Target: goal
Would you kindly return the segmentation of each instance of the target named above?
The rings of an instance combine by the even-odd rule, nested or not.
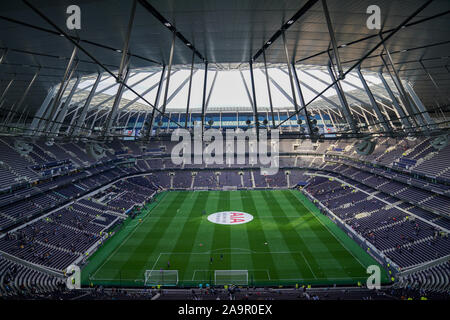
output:
[[[223,186],[222,189],[224,191],[233,191],[237,190],[237,186]]]
[[[145,273],[145,280],[144,285],[147,286],[155,286],[159,285],[164,286],[177,286],[178,282],[178,270],[146,270]]]
[[[216,285],[248,285],[248,270],[215,270],[214,278],[215,284]]]

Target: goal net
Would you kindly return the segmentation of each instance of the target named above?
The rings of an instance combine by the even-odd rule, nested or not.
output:
[[[217,285],[248,285],[248,270],[215,270],[214,278],[216,286]]]
[[[147,286],[155,286],[159,285],[164,286],[176,286],[178,283],[178,270],[146,270],[145,273],[145,280],[144,285]]]
[[[222,189],[224,191],[233,191],[237,190],[237,186],[223,186]]]

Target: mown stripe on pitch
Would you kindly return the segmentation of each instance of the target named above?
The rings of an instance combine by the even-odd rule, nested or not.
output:
[[[151,226],[151,227],[133,235],[115,255],[117,257],[122,256],[119,261],[115,262],[112,267],[117,270],[115,276],[116,280],[118,278],[120,273],[124,274],[131,273],[129,274],[136,273],[135,278],[139,279],[143,277],[143,274],[139,274],[140,271],[145,268],[148,259],[141,259],[147,257],[153,253],[154,248],[156,248],[160,240],[164,238],[164,234],[172,220],[170,219],[162,219],[158,216],[157,220],[145,220],[145,226]],[[178,208],[180,208],[188,194],[187,192],[177,192],[174,199],[170,203],[164,213],[161,217],[175,216]],[[127,245],[131,241],[139,241],[139,245]],[[160,239],[157,241],[150,241],[153,239]],[[161,208],[156,208],[156,210],[164,210]],[[171,199],[165,198],[166,201]]]
[[[278,215],[273,217],[276,222],[276,226],[286,245],[291,253],[291,257],[297,266],[299,272],[303,278],[307,278],[309,279],[323,276],[322,271],[312,254],[303,240],[298,234],[289,224],[291,220],[287,218],[285,212],[280,205],[277,198],[273,195],[273,191],[263,191],[263,197],[267,205],[271,208],[271,213]],[[302,255],[292,253],[300,251],[304,254]],[[313,270],[312,272],[309,268],[308,263]],[[306,257],[308,261],[304,261]]]
[[[318,220],[318,224],[326,231],[319,234],[317,228],[311,230],[316,233],[318,237],[326,246],[334,257],[340,261],[341,265],[345,263],[344,269],[349,269],[347,270],[353,274],[359,271],[363,277],[366,275],[365,270],[355,258],[348,250],[348,249],[341,244],[330,231],[325,227]],[[299,203],[299,199],[293,193],[288,191],[284,194],[290,201]],[[315,217],[316,221],[320,218]],[[310,200],[304,199],[308,202]],[[309,214],[314,215],[313,212]]]
[[[223,248],[229,248],[231,241],[231,226],[227,225],[214,224],[213,235],[213,240],[211,250],[215,250]],[[220,253],[211,256],[216,259],[210,264],[208,268],[210,271],[220,269],[225,269],[223,270],[231,269],[231,256],[226,257],[226,260],[220,261]],[[230,211],[230,192],[226,191],[221,191],[223,192],[219,192],[219,200],[216,206],[216,212],[226,211]],[[219,260],[220,262],[220,268],[218,265]]]
[[[339,239],[352,255],[364,265],[364,271],[366,268],[366,266],[374,264],[379,266],[379,263],[373,258],[351,238],[345,231],[340,228],[335,224],[325,215],[321,215],[317,207],[310,201],[300,192],[297,192],[293,194],[302,201],[303,205],[307,206],[312,211],[316,214],[316,218],[324,223],[331,231],[331,233]],[[380,267],[386,272],[383,275],[383,279],[389,280],[390,278],[386,270],[380,265]],[[367,274],[363,273],[360,277],[367,278]]]
[[[152,254],[142,255],[147,258],[147,262],[141,273],[146,269],[156,269],[160,270],[161,268],[165,269],[169,269],[167,262],[170,261],[170,269],[174,269],[172,265],[173,263],[170,259],[170,253],[174,251],[174,247],[179,237],[180,230],[182,229],[189,218],[189,215],[194,207],[196,198],[192,192],[184,192],[188,194],[182,203],[180,203],[180,207],[176,209],[176,216],[169,216],[168,218],[170,222],[163,236],[163,239],[155,239],[154,242],[158,244],[152,249]]]
[[[311,229],[316,235],[318,239],[328,250],[333,257],[336,261],[337,267],[340,267],[346,276],[352,278],[357,275],[365,276],[365,270],[353,256],[349,253],[347,249],[343,247],[327,229],[318,221],[316,221],[318,225],[314,227],[310,225]],[[282,192],[286,198],[294,208],[300,204],[299,200],[290,190],[286,190]],[[320,231],[317,229],[322,229]],[[323,230],[327,232],[323,232]]]
[[[171,264],[170,268],[174,270],[178,270],[179,279],[185,279],[185,275],[188,264],[189,255],[177,255],[176,252],[184,252],[188,253],[193,251],[195,241],[202,217],[202,212],[205,208],[208,200],[209,192],[199,192],[193,207],[179,235],[176,243],[170,256],[169,260]]]
[[[333,241],[332,236],[326,228],[312,215],[303,204],[294,198],[288,197],[293,193],[282,191],[280,191],[280,197],[284,198],[287,202],[286,205],[292,210],[299,211],[300,208],[308,213],[304,218],[304,222],[302,226],[302,230],[297,230],[298,234],[302,238],[304,242],[308,243],[308,250],[312,253],[315,260],[325,275],[323,278],[327,277],[330,279],[340,277],[348,277],[348,275],[340,262],[340,259],[336,257],[335,253],[333,252],[335,245]],[[338,247],[337,250],[342,250],[342,247]]]
[[[250,242],[248,238],[247,228],[246,224],[240,224],[231,226],[231,234],[230,247],[234,249],[232,249],[233,254],[231,256],[231,265],[229,269],[234,270],[248,270],[249,274],[249,283],[252,284],[252,278],[260,276],[252,274],[252,270],[255,269],[249,248],[250,248]],[[241,197],[242,199],[241,191],[235,191],[231,192],[232,196],[232,201],[231,210],[236,211],[245,211],[242,206]]]
[[[274,262],[273,257],[270,253],[270,246],[264,245],[267,241],[261,222],[256,216],[251,222],[245,224],[251,250],[259,252],[265,252],[268,254],[251,254],[252,259],[254,268],[261,269],[268,269],[270,273],[271,279],[276,279],[280,278],[279,274]],[[245,198],[242,200],[243,210],[248,213],[257,215],[257,210],[255,204],[253,200],[252,192],[248,191],[241,191]]]
[[[133,235],[137,228],[136,222],[131,220],[131,218],[127,218],[120,227],[116,229],[114,236],[108,239],[89,259],[89,263],[82,268],[82,284],[86,284],[87,278],[91,276],[96,275],[109,260],[119,248],[120,243],[126,240]],[[168,192],[164,192],[155,196],[156,201],[150,204],[147,204],[138,216],[140,218],[146,219],[150,211],[151,211],[167,196]],[[104,275],[104,270],[101,271]]]
[[[191,267],[192,271],[197,269],[194,281],[199,283],[205,281],[210,284],[214,284],[214,270],[228,268],[230,261],[230,257],[225,255],[227,257],[223,260],[220,260],[220,252],[216,252],[214,251],[225,247],[229,247],[230,237],[229,226],[214,224],[208,221],[206,216],[202,222],[201,230],[203,234],[198,234],[196,239],[202,241],[205,254],[199,255],[195,255],[190,258],[190,264],[196,267]],[[227,192],[215,191],[210,193],[210,197],[208,201],[208,206],[207,215],[217,212],[229,210],[229,193]],[[210,258],[214,258],[211,263]],[[209,234],[204,233],[209,232]]]
[[[143,225],[140,226],[140,230],[132,236],[115,255],[124,262],[122,264],[119,268],[123,273],[136,274],[136,276],[142,276],[141,271],[150,268],[147,264],[148,258],[152,256],[154,249],[158,247],[158,243],[161,238],[163,238],[169,227],[173,220],[169,218],[176,215],[178,209],[184,201],[187,196],[186,192],[169,192],[168,196],[162,204],[157,207],[155,213],[151,218],[144,221]]]
[[[227,196],[218,191],[210,191],[208,199],[206,203],[206,216],[202,215],[200,224],[191,254],[188,251],[186,255],[186,264],[183,282],[184,280],[186,284],[196,285],[200,283],[204,284],[206,283],[213,284],[214,273],[209,270],[211,266],[210,257],[214,257],[213,262],[213,266],[219,259],[219,255],[210,253],[214,245],[215,238],[214,233],[214,229],[216,225],[207,220],[208,215],[215,212],[222,211],[220,207],[220,202],[224,207],[222,198]]]

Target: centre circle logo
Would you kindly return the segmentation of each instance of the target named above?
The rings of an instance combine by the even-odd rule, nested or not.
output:
[[[253,216],[250,214],[244,212],[232,211],[226,211],[222,212],[219,212],[211,214],[208,216],[208,220],[213,223],[227,225],[234,225],[247,223],[253,220]]]

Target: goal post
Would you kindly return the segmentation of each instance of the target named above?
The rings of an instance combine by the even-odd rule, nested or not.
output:
[[[146,270],[145,273],[145,277],[144,286],[155,286],[159,285],[164,286],[177,286],[178,282],[178,270]]]
[[[248,270],[215,270],[214,277],[215,285],[248,285]]]
[[[236,186],[223,186],[222,189],[224,191],[233,191],[237,190],[238,187]]]

